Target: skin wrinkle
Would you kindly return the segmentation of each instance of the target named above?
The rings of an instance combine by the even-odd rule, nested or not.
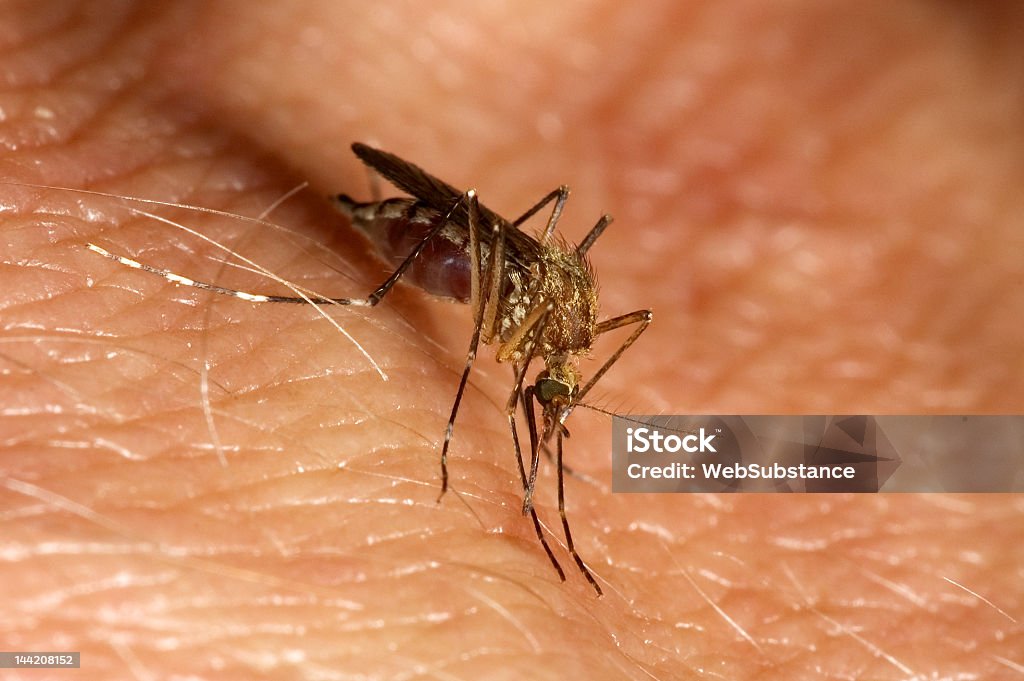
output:
[[[89,674],[101,679],[190,673],[209,678],[358,673],[380,678],[438,677],[823,678],[999,678],[1020,665],[1021,618],[1021,501],[1015,497],[743,497],[611,495],[606,488],[607,418],[577,411],[566,453],[598,486],[570,480],[567,492],[577,545],[609,595],[597,601],[576,573],[559,586],[518,509],[521,497],[501,410],[508,387],[506,367],[485,366],[468,391],[451,461],[457,495],[436,504],[438,445],[468,338],[470,312],[403,289],[373,314],[336,316],[355,337],[366,338],[392,380],[384,384],[357,352],[308,309],[272,309],[206,296],[115,265],[80,248],[89,239],[196,278],[219,271],[214,254],[169,227],[131,216],[114,202],[0,186],[5,297],[36,302],[1,308],[0,378],[30,411],[0,419],[0,471],[7,482],[0,506],[4,645],[48,650],[57,639],[88,654]],[[615,24],[517,9],[515,43],[493,28],[462,34],[436,6],[429,18],[369,5],[245,5],[222,2],[162,9],[83,3],[93,23],[3,62],[16,83],[44,73],[57,118],[32,119],[34,93],[24,88],[0,136],[19,145],[0,156],[0,176],[197,203],[255,216],[306,177],[314,185],[272,216],[351,261],[353,279],[248,226],[175,211],[170,217],[231,244],[276,273],[322,292],[363,294],[384,274],[319,197],[335,190],[367,197],[365,175],[346,150],[351,140],[378,142],[461,187],[477,186],[484,203],[508,216],[565,180],[574,186],[563,223],[572,241],[606,209],[618,219],[592,250],[607,316],[650,304],[657,317],[647,336],[601,382],[602,400],[681,411],[1020,411],[1019,331],[986,320],[1019,317],[1019,165],[1019,22],[929,5],[817,9],[706,4],[679,10],[599,7]],[[631,93],[683,74],[693,82],[695,102],[645,117],[659,98]],[[229,467],[220,467],[200,405],[198,368],[210,361],[211,408]],[[637,208],[631,178],[652,167],[676,178]],[[579,70],[539,67],[573,61],[554,35],[592,47]],[[533,61],[534,89],[508,88],[518,53]],[[548,469],[538,496],[543,520],[559,535]],[[563,129],[552,141],[531,128],[539,112],[554,113]],[[845,359],[867,366],[871,379],[822,373]],[[412,37],[429,42],[448,74],[415,57]],[[826,137],[809,162],[794,150],[807,131]],[[500,28],[503,18],[461,9],[460,23]],[[863,338],[870,322],[894,336],[889,346]],[[117,352],[77,361],[86,340]],[[904,147],[915,121],[930,121],[942,132],[916,136]],[[747,302],[766,313],[738,322],[734,309]],[[771,238],[787,227],[800,237],[788,249]],[[820,269],[796,270],[802,253],[822,258]],[[686,13],[685,31],[670,30],[672,10]],[[332,49],[302,43],[314,28]],[[252,284],[260,279],[232,271],[223,281]],[[749,246],[752,256],[730,264],[726,254]],[[36,25],[28,4],[11,15]],[[32,226],[53,224],[43,244]],[[753,48],[775,45],[777,62]],[[920,84],[927,97],[899,97]],[[61,442],[96,443],[70,452]]]

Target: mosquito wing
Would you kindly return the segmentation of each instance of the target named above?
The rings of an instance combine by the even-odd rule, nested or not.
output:
[[[404,160],[393,154],[357,142],[352,145],[352,150],[361,161],[397,187],[439,212],[447,212],[460,200],[464,193],[428,173],[413,163]],[[478,203],[482,229],[481,237],[484,243],[490,243],[490,228],[497,224],[505,225],[506,250],[510,259],[528,267],[540,253],[540,247],[536,240],[514,227],[509,222],[482,204]],[[468,208],[462,202],[453,213],[450,221],[468,230],[469,226]]]

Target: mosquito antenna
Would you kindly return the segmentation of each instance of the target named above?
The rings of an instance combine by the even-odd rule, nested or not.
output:
[[[618,418],[637,425],[649,425],[649,422],[645,419],[627,415],[620,414],[585,402],[577,402],[572,406],[582,408],[614,418]],[[662,428],[667,431],[688,434],[697,434],[697,431],[682,429]]]

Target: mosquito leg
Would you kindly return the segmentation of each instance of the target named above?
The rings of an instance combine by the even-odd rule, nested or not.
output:
[[[531,506],[529,513],[533,522],[536,534],[550,561],[557,573],[561,581],[565,582],[565,574],[544,536],[543,531],[536,510]],[[512,432],[513,440],[518,457],[521,480],[525,486],[526,478],[521,455],[520,444],[516,428],[513,426]],[[531,444],[537,442],[537,433],[536,422],[528,417]],[[532,388],[528,389],[532,395]]]
[[[542,209],[553,200],[556,201],[552,216],[549,220],[548,228],[545,230],[548,237],[553,230],[553,226],[558,220],[562,212],[563,207],[569,195],[569,189],[567,185],[562,185],[548,194],[512,223],[514,227],[519,227],[527,220]]]
[[[170,271],[153,267],[126,257],[112,253],[95,244],[87,243],[86,247],[97,254],[116,261],[125,266],[157,274],[174,283],[234,297],[251,302],[289,303],[293,304],[320,303],[364,307],[373,307],[377,305],[415,261],[426,247],[427,243],[441,231],[464,200],[466,196],[462,196],[447,213],[416,246],[413,250],[390,276],[366,298],[330,298],[315,294],[304,296],[282,296],[257,294],[229,288],[191,279]],[[339,194],[336,201],[354,203],[350,198]],[[258,267],[254,262],[246,261],[251,266]]]
[[[592,477],[578,471],[570,465],[563,462],[562,468],[567,476],[575,478],[594,487],[599,487],[599,482]],[[556,462],[555,457],[548,442],[543,440],[539,446],[550,465],[554,466]],[[528,488],[528,495],[529,499],[524,498],[524,513],[525,515],[528,500],[532,505],[532,500],[537,472],[535,467],[533,471],[532,478],[534,485]],[[565,427],[561,426],[564,435],[567,439],[569,434]],[[539,464],[539,456],[536,463]]]
[[[598,487],[600,483],[594,478],[577,470],[568,464],[563,463],[562,467],[566,475],[593,486]],[[545,457],[551,465],[555,465],[555,457],[548,443],[542,442],[541,447],[544,453]]]
[[[464,367],[446,428],[441,455],[441,467],[442,487],[437,501],[440,502],[448,488],[448,477],[447,456],[454,430],[454,425],[472,367],[476,357],[483,327],[484,302],[481,298],[480,266],[481,256],[477,214],[477,198],[474,190],[469,190],[466,195],[468,203],[471,261],[471,302],[474,312],[474,329]],[[493,227],[496,231],[501,229],[501,225],[496,223]]]
[[[532,499],[535,485],[537,470],[537,462],[531,459],[531,472],[528,478],[525,471],[521,449],[519,445],[515,413],[521,402],[525,417],[529,419],[525,399],[523,395],[522,385],[530,364],[533,360],[536,347],[536,341],[543,329],[543,324],[546,316],[542,314],[532,328],[532,332],[523,342],[523,359],[518,361],[513,365],[514,383],[513,390],[506,404],[506,414],[513,437],[517,462],[521,475],[524,491],[523,515],[532,510]]]
[[[539,466],[539,447],[531,438],[530,461],[530,469],[528,477],[524,479],[524,494],[522,514],[533,511],[533,500]],[[536,425],[533,413],[532,403],[527,395],[532,397],[533,391],[532,385],[522,396],[522,407],[526,418],[532,430],[536,431]]]
[[[484,278],[486,287],[481,289],[483,297],[480,301],[483,310],[482,317],[478,322],[483,330],[483,339],[484,343],[490,343],[498,331],[497,326],[497,319],[502,287],[505,277],[505,237],[507,226],[501,223],[495,223],[492,230],[491,246],[487,271],[488,276]],[[474,229],[474,219],[470,217],[470,231]]]
[[[518,435],[517,425],[515,417],[515,411],[518,407],[523,393],[522,388],[521,376],[525,375],[525,364],[524,367],[514,366],[513,369],[515,386],[506,405],[506,414],[512,435],[517,465],[520,475],[521,482],[525,492],[527,480],[527,476]]]
[[[595,337],[615,329],[633,324],[639,325],[633,332],[590,378],[578,392],[574,398],[573,403],[579,402],[622,355],[640,336],[646,329],[652,321],[652,312],[648,310],[639,310],[619,316],[598,323],[595,329]],[[562,410],[558,418],[558,423],[563,424],[574,408],[574,403]],[[550,438],[551,432],[545,435],[545,442]]]
[[[564,479],[562,461],[563,461],[562,432],[559,428],[557,433],[556,446],[556,461],[558,492],[558,505],[567,546],[569,551],[581,572],[594,589],[599,597],[603,595],[602,589],[575,549],[567,517],[565,512],[564,495]]]
[[[469,190],[466,194],[468,205],[472,276],[471,285],[471,301],[474,311],[474,329],[461,378],[446,429],[441,458],[442,487],[438,502],[445,495],[448,485],[447,456],[454,430],[455,421],[482,336],[491,337],[497,312],[496,302],[492,305],[490,299],[497,298],[505,275],[504,264],[504,238],[507,224],[502,221],[492,223],[491,246],[488,261],[482,275],[480,266],[482,258],[479,218],[479,205],[475,190]]]
[[[521,450],[519,445],[515,412],[519,405],[522,394],[522,383],[529,364],[529,360],[521,365],[515,365],[513,369],[514,377],[514,386],[506,405],[506,414],[513,437],[517,463],[524,488],[524,493],[527,489],[527,478]]]
[[[576,250],[577,254],[584,255],[612,222],[613,220],[612,215],[604,214],[577,247]]]
[[[466,361],[446,428],[444,441],[441,456],[441,466],[442,486],[437,501],[440,502],[448,488],[448,477],[447,456],[454,430],[454,425],[460,405],[477,352],[480,336],[480,327],[477,326],[471,339],[470,348],[467,354]]]
[[[112,253],[95,244],[87,243],[85,248],[102,256],[115,261],[124,266],[156,274],[176,284],[188,286],[221,294],[228,295],[251,302],[285,302],[304,303],[311,301],[306,298],[298,297],[272,296],[250,293],[190,279],[174,272],[154,267],[117,254]],[[327,301],[342,304],[347,304],[347,299],[326,299]],[[309,296],[315,302],[321,302],[325,300],[317,296]]]
[[[515,401],[517,395],[521,397],[522,409],[531,429],[536,430],[536,421],[534,416],[532,399],[534,388],[529,386],[524,394],[521,387],[530,362],[532,361],[538,340],[544,329],[544,322],[547,318],[545,313],[540,319],[530,335],[522,342],[525,346],[526,362],[517,376],[516,385],[516,390],[513,394],[508,405],[508,415],[513,428],[515,428],[514,414],[516,406]],[[524,495],[522,511],[523,515],[533,511],[533,502],[539,465],[539,451],[538,444],[531,439],[531,455],[530,472],[524,481]],[[517,456],[521,461],[521,452],[517,451]]]

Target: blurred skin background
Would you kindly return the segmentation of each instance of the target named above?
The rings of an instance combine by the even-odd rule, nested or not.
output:
[[[372,314],[333,314],[388,374],[386,383],[353,345],[308,308],[265,308],[177,287],[86,252],[85,241],[200,279],[265,290],[265,280],[220,264],[223,255],[202,241],[101,197],[1,186],[3,271],[0,348],[4,615],[0,619],[4,650],[80,650],[91,678],[345,676],[592,678],[1016,678],[1021,672],[1023,503],[1018,495],[744,496],[610,495],[607,416],[577,412],[570,423],[569,463],[596,482],[568,481],[567,497],[578,546],[607,593],[597,600],[559,547],[569,582],[560,585],[519,510],[521,495],[502,407],[510,383],[507,370],[484,359],[460,415],[451,465],[456,490],[437,505],[439,445],[471,328],[470,311],[403,288]],[[392,150],[513,217],[561,182],[574,187],[561,228],[577,241],[605,210],[617,220],[592,251],[606,317],[650,306],[656,322],[598,388],[597,405],[634,413],[1010,413],[1021,412],[1022,210],[1022,20],[1016,4],[874,3],[852,5],[729,3],[432,6],[352,3],[53,3],[6,4],[3,13],[0,174],[6,179],[140,196],[257,215],[303,181],[311,183],[270,215],[289,232],[167,208],[144,208],[212,236],[286,278],[331,295],[364,295],[387,273],[322,197],[334,191],[369,197],[366,173],[348,150],[355,139]],[[543,520],[560,536],[550,466],[538,500]]]

